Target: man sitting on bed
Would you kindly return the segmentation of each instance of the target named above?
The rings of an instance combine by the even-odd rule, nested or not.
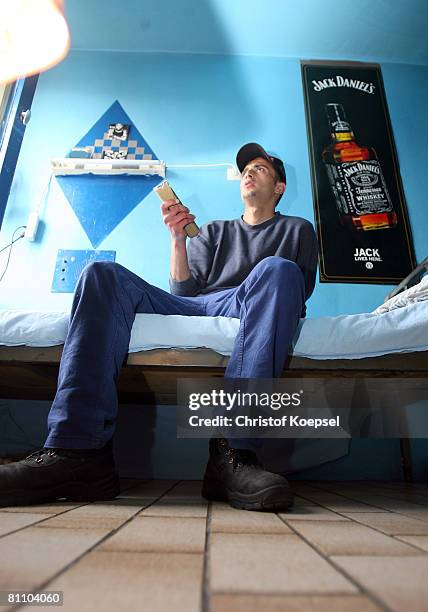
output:
[[[48,437],[43,448],[21,461],[0,467],[0,506],[48,502],[64,497],[71,500],[86,501],[113,499],[119,492],[118,478],[114,467],[112,443],[117,411],[116,381],[127,354],[131,330],[136,313],[146,313],[236,317],[240,319],[240,327],[225,374],[229,378],[269,378],[281,375],[300,317],[305,316],[305,302],[313,291],[317,262],[317,245],[314,229],[308,221],[298,217],[285,216],[274,210],[286,188],[286,176],[283,161],[270,155],[258,144],[248,143],[237,153],[237,165],[242,174],[240,188],[245,213],[237,220],[210,222],[202,227],[198,236],[189,240],[187,247],[184,226],[195,219],[185,206],[169,202],[162,204],[162,216],[172,236],[170,293],[151,285],[119,264],[110,262],[94,262],[84,269],[77,285],[72,306],[69,329],[62,355],[56,395],[48,417]],[[212,438],[209,445],[209,458],[202,491],[206,499],[225,499],[234,507],[254,510],[287,508],[292,502],[292,495],[286,479],[282,476],[265,470],[257,459],[258,440]]]

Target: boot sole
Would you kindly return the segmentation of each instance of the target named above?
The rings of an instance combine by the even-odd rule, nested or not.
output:
[[[68,501],[101,501],[114,499],[120,492],[119,477],[115,474],[109,476],[104,479],[91,483],[75,481],[58,485],[50,488],[26,491],[20,490],[10,491],[0,494],[0,507],[30,505],[56,501],[63,498]]]
[[[248,510],[271,511],[277,511],[289,508],[293,503],[293,492],[287,487],[279,486],[275,486],[264,489],[253,494],[248,495],[229,490],[223,486],[221,482],[217,481],[212,481],[208,483],[204,482],[202,490],[202,496],[209,501],[227,501],[233,508]]]

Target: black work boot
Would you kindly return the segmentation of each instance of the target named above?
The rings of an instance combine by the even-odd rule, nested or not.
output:
[[[113,499],[120,492],[118,476],[115,471],[111,440],[103,449],[80,450],[44,448],[34,452],[21,461],[0,466],[0,506],[9,506],[37,504],[55,501],[61,498],[72,501],[92,501]]]
[[[228,501],[232,507],[249,510],[269,510],[276,511],[288,508],[292,504],[293,494],[286,479],[281,475],[266,471],[252,451],[231,448],[226,439],[212,438],[209,443],[210,455],[203,482],[202,494],[205,499],[215,501]]]

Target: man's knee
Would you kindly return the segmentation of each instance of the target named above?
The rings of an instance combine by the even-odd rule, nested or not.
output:
[[[83,268],[82,272],[82,276],[89,277],[93,277],[100,278],[104,276],[114,276],[118,274],[123,268],[120,264],[110,261],[94,261],[89,263]]]
[[[264,275],[272,280],[277,279],[284,280],[300,278],[302,277],[302,273],[298,265],[293,261],[276,256],[268,256],[258,263],[256,267],[259,274]]]
[[[105,285],[111,287],[118,283],[118,284],[122,285],[125,279],[126,274],[130,272],[118,263],[110,261],[95,261],[86,265],[83,269],[79,280],[79,284],[85,286],[101,286]]]

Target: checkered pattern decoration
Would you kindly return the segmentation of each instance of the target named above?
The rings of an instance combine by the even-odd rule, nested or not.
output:
[[[93,247],[97,248],[100,244],[123,220],[163,179],[157,175],[143,176],[103,176],[87,175],[75,176],[57,176],[58,182],[89,239]],[[135,126],[118,101],[116,100],[74,147],[89,147],[93,158],[99,159],[110,154],[117,158],[158,160],[154,152]],[[119,123],[130,126],[128,140],[112,139],[108,131],[110,125]]]
[[[91,152],[91,158],[99,159],[103,157],[103,153],[111,151],[120,151],[126,159],[146,159],[150,160],[154,159],[158,159],[151,148],[141,134],[137,129],[118,101],[115,101],[109,108],[75,146],[78,147],[87,147]],[[130,126],[129,140],[112,139],[108,132],[108,125],[118,123]]]
[[[91,157],[97,159],[103,158],[103,154],[110,151],[122,153],[121,158],[141,160],[146,160],[144,159],[152,160],[154,155],[145,153],[145,147],[141,146],[138,146],[138,141],[133,139],[128,141],[116,140],[109,138],[108,132],[105,132],[102,139],[96,139],[94,146],[90,147],[92,151]]]

